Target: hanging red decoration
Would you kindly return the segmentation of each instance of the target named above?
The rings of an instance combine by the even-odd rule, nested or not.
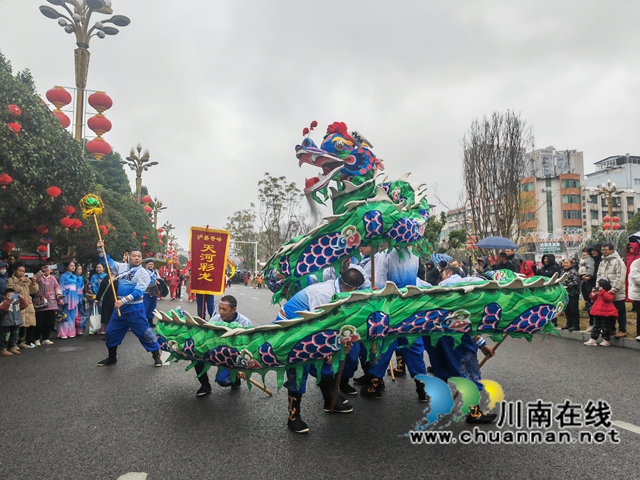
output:
[[[13,104],[9,104],[8,107],[9,113],[13,116],[21,116],[22,112],[21,108],[17,105]]]
[[[7,124],[7,127],[11,130],[17,135],[20,131],[21,130],[21,126],[19,123],[15,122],[12,122]]]
[[[46,193],[53,198],[56,198],[62,193],[61,189],[56,186],[52,186],[46,189]]]
[[[64,218],[60,220],[60,222],[61,226],[67,230],[72,227],[73,227],[74,223],[74,220],[68,217],[64,217]]]
[[[5,231],[9,231],[13,229],[13,226],[11,225],[4,225],[3,228]]]
[[[616,224],[613,225],[613,229],[615,230],[619,230],[621,227],[620,225],[616,223]]]
[[[153,209],[150,206],[146,205],[144,207],[145,212],[149,214],[152,213]]]
[[[70,205],[68,205],[63,208],[63,212],[68,216],[73,215],[75,212],[76,211],[74,207]]]
[[[73,221],[72,229],[76,230],[82,227],[83,224],[81,220],[77,219],[72,219]]]
[[[41,245],[37,247],[37,251],[41,253],[46,253],[47,251],[47,246],[45,245]]]
[[[609,222],[611,220],[609,216],[605,216],[604,218],[603,216],[603,222]]]
[[[0,250],[4,252],[9,252],[13,250],[14,250],[15,246],[13,243],[9,242],[6,242],[1,245],[0,246]]]
[[[608,230],[611,228],[611,224],[610,223],[606,223],[604,224],[603,225],[603,229]]]
[[[620,218],[616,216],[614,216],[611,220],[613,221],[611,222],[618,223],[620,222]]]
[[[105,116],[101,114],[97,114],[89,119],[87,122],[87,126],[99,136],[101,136],[105,133],[109,132],[112,128],[112,123]]]
[[[160,233],[163,233],[164,231],[165,230],[161,227],[156,230]]]
[[[36,231],[41,235],[43,235],[49,232],[49,230],[47,226],[45,225],[40,225],[36,227]]]
[[[72,97],[70,93],[66,91],[63,87],[57,86],[51,89],[46,92],[46,98],[59,109],[67,105],[72,102]]]
[[[109,154],[111,151],[111,147],[108,142],[101,138],[102,137],[98,137],[86,143],[86,150],[94,156],[98,160]]]
[[[165,243],[161,240],[159,240],[159,244],[162,245]]]
[[[5,173],[1,175],[0,176],[0,184],[2,187],[2,191],[6,190],[7,185],[9,185],[13,180],[11,176]]]
[[[148,237],[147,236],[143,236],[141,237],[145,240],[147,240]]]
[[[148,204],[152,202],[153,201],[151,197],[148,195],[146,195],[142,197],[141,200],[143,204]]]
[[[101,114],[106,110],[112,107],[113,103],[112,99],[104,92],[100,91],[94,93],[88,97],[88,103],[97,111]]]
[[[142,247],[146,247],[147,245],[147,243],[146,242],[142,242],[141,245]]]
[[[104,236],[108,235],[108,231],[109,232],[106,226],[105,225],[101,225],[99,226],[102,236]]]
[[[61,124],[64,129],[68,128],[70,126],[71,122],[70,118],[63,112],[59,110],[54,110],[53,112],[56,117],[57,117]]]

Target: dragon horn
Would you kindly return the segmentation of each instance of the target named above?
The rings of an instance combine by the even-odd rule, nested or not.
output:
[[[178,314],[174,311],[169,312],[171,313],[172,323],[179,324],[179,325],[183,325],[186,323],[177,315]]]
[[[156,316],[156,314],[159,314],[160,318],[160,320],[169,323],[173,323],[173,321],[166,313],[162,311],[154,310],[154,316]]]

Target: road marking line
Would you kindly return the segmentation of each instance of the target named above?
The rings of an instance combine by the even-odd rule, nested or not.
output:
[[[258,298],[254,297],[250,297],[253,299],[258,300]]]
[[[612,424],[616,426],[638,434],[640,434],[640,427],[623,421],[613,421]]]

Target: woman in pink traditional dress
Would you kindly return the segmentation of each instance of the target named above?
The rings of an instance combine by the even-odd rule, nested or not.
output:
[[[38,295],[46,298],[47,305],[40,309],[36,310],[36,332],[35,330],[36,345],[52,345],[53,343],[49,338],[51,332],[54,328],[58,306],[58,299],[62,296],[59,284],[56,278],[50,274],[50,270],[48,265],[44,264],[36,276],[39,289]]]

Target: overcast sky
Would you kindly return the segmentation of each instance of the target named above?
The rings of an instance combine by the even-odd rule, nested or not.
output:
[[[326,125],[339,120],[362,133],[375,145],[374,153],[385,161],[386,171],[393,179],[411,171],[413,180],[427,182],[430,203],[455,207],[461,188],[461,139],[473,119],[495,111],[515,110],[533,127],[536,148],[551,146],[584,151],[585,172],[593,171],[593,163],[612,154],[640,154],[637,99],[640,88],[638,2],[632,1],[374,1],[370,0],[310,1],[113,0],[114,13],[129,16],[132,22],[118,36],[92,39],[88,89],[105,91],[114,99],[114,107],[106,113],[114,128],[104,138],[124,156],[139,142],[150,150],[152,159],[161,163],[142,178],[145,185],[169,207],[159,220],[174,223],[181,246],[188,246],[188,228],[193,225],[223,228],[228,216],[256,201],[256,185],[265,172],[285,176],[303,188],[304,179],[318,174],[311,166],[298,167],[293,147],[302,140],[302,129],[315,119],[320,123],[314,139],[319,143]],[[74,86],[73,37],[37,10],[44,0],[0,0],[0,49],[17,70],[30,68],[42,95],[54,85]]]

